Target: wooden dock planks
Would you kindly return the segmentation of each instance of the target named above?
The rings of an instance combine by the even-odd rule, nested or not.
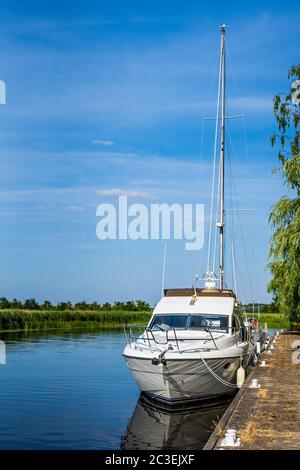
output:
[[[271,355],[266,352],[261,355],[260,360],[266,360],[267,367],[263,368],[258,363],[247,379],[246,386],[239,391],[218,424],[203,450],[233,449],[238,450],[261,450],[300,449],[300,349],[297,350],[297,346],[300,348],[300,332],[284,332],[279,335]],[[220,447],[221,441],[227,428],[234,428],[241,441],[240,447]],[[259,380],[260,389],[250,389],[249,385],[254,377]]]

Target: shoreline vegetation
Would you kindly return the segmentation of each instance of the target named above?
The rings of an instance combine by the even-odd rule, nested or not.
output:
[[[60,302],[55,305],[47,300],[40,304],[33,298],[22,302],[16,299],[10,300],[4,297],[0,297],[0,333],[8,332],[27,331],[43,331],[57,329],[68,331],[81,329],[90,330],[121,329],[124,324],[147,324],[152,314],[153,308],[146,302],[142,300],[108,303],[100,304],[96,302],[88,303],[84,301],[73,304],[70,302]],[[266,323],[268,328],[287,329],[293,327],[289,320],[281,314],[276,312],[274,308],[274,304],[259,304],[260,314],[252,312],[253,304],[243,304],[244,313],[243,316],[258,318],[263,329]]]
[[[279,313],[273,312],[275,313],[268,313],[260,314],[256,313],[254,314],[251,312],[247,312],[249,313],[243,314],[243,317],[254,318],[258,319],[261,327],[263,330],[266,324],[268,328],[288,329],[292,328],[293,324],[283,315]]]
[[[0,309],[0,332],[27,331],[44,331],[54,329],[72,330],[79,329],[93,330],[110,329],[121,329],[124,324],[147,324],[152,314],[152,310],[138,311],[113,310],[105,311],[83,310],[44,310],[10,309]],[[254,317],[259,319],[261,327],[264,328],[266,323],[268,328],[281,328],[286,329],[292,327],[288,319],[278,313],[256,314],[248,313],[243,316]]]
[[[59,329],[69,330],[82,328],[91,330],[102,329],[107,329],[122,328],[124,324],[128,323],[135,324],[144,324],[148,322],[151,315],[151,311],[126,311],[112,310],[108,311],[78,310],[62,310],[64,311],[50,310],[4,309],[0,311],[0,332],[25,331]]]

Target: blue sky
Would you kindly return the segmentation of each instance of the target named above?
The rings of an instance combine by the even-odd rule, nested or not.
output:
[[[272,97],[288,88],[287,72],[290,65],[299,62],[299,3],[295,1],[277,2],[198,2],[88,1],[84,2],[68,1],[36,2],[0,1],[1,20],[0,77],[7,84],[7,104],[0,107],[0,199],[1,225],[0,270],[1,296],[22,298],[35,297],[40,300],[107,301],[144,298],[154,304],[160,296],[163,241],[101,241],[96,238],[96,206],[103,202],[117,202],[100,192],[115,189],[135,193],[130,202],[203,202],[208,216],[211,168],[213,151],[213,121],[203,121],[203,117],[215,114],[220,33],[219,24],[227,23],[228,61],[228,114],[244,113],[246,118],[229,122],[230,132],[235,150],[228,148],[239,208],[256,208],[251,212],[240,212],[235,227],[237,241],[238,286],[242,300],[251,301],[253,288],[257,301],[269,301],[266,287],[269,277],[266,267],[270,229],[267,220],[270,207],[286,191],[279,178],[272,177],[271,170],[277,164],[276,153],[270,147],[268,136],[273,132]],[[207,245],[199,252],[186,252],[182,241],[173,241],[168,244],[166,286],[190,286],[195,272],[204,273]],[[244,138],[244,124],[247,131],[247,153]],[[248,269],[255,284],[250,286]],[[241,243],[241,229],[245,239]]]

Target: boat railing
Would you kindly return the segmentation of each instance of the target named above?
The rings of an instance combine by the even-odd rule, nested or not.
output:
[[[143,334],[147,328],[147,324],[143,325],[144,324],[124,324],[123,326],[126,342],[126,344],[130,344],[135,341],[136,341],[137,337],[137,334],[134,334],[133,331],[134,329],[139,331],[138,332],[138,338],[142,339]]]
[[[137,341],[149,344],[148,345],[151,349],[151,344],[155,343],[159,345],[167,345],[171,341],[175,341],[177,349],[179,349],[179,345],[177,336],[175,328],[171,328],[167,330],[157,330],[154,332],[165,333],[165,340],[159,341],[155,335],[153,330],[146,325],[126,324],[124,326],[124,331],[127,345]],[[173,332],[174,337],[172,339],[169,334]],[[134,334],[133,330],[138,330],[138,334]]]
[[[247,327],[244,327],[245,334],[242,333],[243,329],[244,328],[236,327],[231,327],[228,329],[232,332],[231,333],[235,338],[236,345],[242,342],[249,342],[251,338],[251,328]]]
[[[212,341],[214,345],[216,350],[218,350],[218,348],[216,344],[215,340],[210,329],[208,328],[206,328],[205,331],[206,331],[210,334],[211,340]]]
[[[166,345],[171,342],[176,344],[177,350],[179,350],[179,342],[176,330],[173,326],[166,330],[160,330],[156,329],[154,330],[146,325],[128,324],[124,324],[124,332],[127,345],[132,345],[132,343],[137,343],[147,345],[151,350],[154,345]],[[196,349],[207,349],[207,343],[213,343],[214,348],[208,348],[218,350],[218,347],[216,341],[225,336],[224,335],[218,336],[216,339],[208,327],[204,331],[210,334],[210,338],[188,337],[183,340],[189,341],[201,341],[204,347]],[[159,339],[155,333],[161,334]],[[180,340],[181,342],[183,339],[181,337]],[[160,337],[164,334],[163,338]]]

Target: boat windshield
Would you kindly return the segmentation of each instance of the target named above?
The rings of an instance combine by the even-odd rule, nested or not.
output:
[[[228,315],[220,314],[208,314],[204,313],[202,314],[158,314],[154,316],[150,324],[150,329],[161,330],[165,331],[171,328],[182,329],[187,329],[198,330],[209,329],[215,331],[228,332],[228,328],[229,324],[228,319],[229,319]]]
[[[183,314],[171,315],[166,314],[164,315],[155,315],[150,325],[151,330],[152,329],[165,330],[172,328],[174,328],[185,329],[186,327],[188,316],[187,314]]]
[[[216,314],[199,314],[195,315],[191,315],[190,321],[188,327],[190,329],[196,330],[199,329],[209,329],[215,331],[228,332],[228,315]]]

